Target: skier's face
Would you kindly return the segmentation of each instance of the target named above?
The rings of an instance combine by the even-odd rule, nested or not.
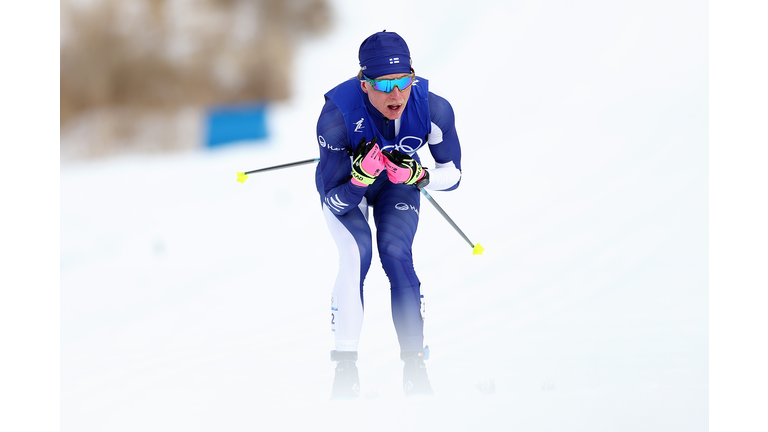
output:
[[[362,90],[367,93],[370,101],[373,106],[388,119],[392,120],[400,118],[407,104],[411,91],[411,85],[404,90],[400,90],[399,87],[395,87],[390,93],[386,93],[374,90],[370,83],[363,81],[361,83]],[[407,76],[410,74],[401,73],[385,75],[373,79],[395,79]]]

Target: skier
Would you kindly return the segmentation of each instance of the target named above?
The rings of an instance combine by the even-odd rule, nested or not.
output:
[[[359,49],[360,70],[357,76],[343,82],[325,94],[325,102],[317,123],[317,135],[320,157],[316,172],[316,184],[326,222],[339,251],[339,270],[331,297],[331,323],[335,341],[335,350],[331,351],[331,359],[337,362],[331,399],[346,399],[359,397],[359,379],[356,362],[363,315],[363,283],[372,261],[372,234],[368,220],[371,207],[376,229],[376,243],[383,268],[390,282],[392,316],[404,363],[403,388],[406,396],[433,394],[424,363],[429,351],[423,344],[423,299],[419,280],[413,267],[412,246],[419,219],[421,189],[448,191],[457,188],[461,180],[460,146],[454,123],[453,109],[447,100],[429,91],[427,80],[415,75],[408,46],[397,33],[382,31],[365,38]],[[417,151],[428,146],[436,167],[428,169],[422,166]]]

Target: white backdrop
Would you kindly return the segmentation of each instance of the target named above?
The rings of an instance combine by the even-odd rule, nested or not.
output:
[[[327,37],[304,44],[296,61],[294,99],[270,109],[270,142],[177,156],[128,157],[61,168],[61,424],[64,431],[269,430],[464,430],[691,431],[708,430],[708,9],[703,2],[505,2],[477,1],[459,5],[417,1],[404,5],[371,5],[335,0],[336,26]],[[330,294],[336,270],[336,251],[320,212],[312,165],[255,175],[243,184],[235,182],[235,172],[317,156],[313,131],[325,90],[357,72],[357,48],[365,36],[384,29],[399,32],[409,43],[417,73],[429,79],[432,90],[453,103],[463,152],[464,179],[459,190],[432,195],[472,240],[487,250],[479,257],[425,201],[414,252],[428,307],[425,336],[433,355],[427,363],[436,398],[405,400],[401,388],[402,365],[390,316],[388,283],[376,257],[366,282],[366,313],[358,361],[363,398],[350,404],[328,403],[334,367],[327,354],[333,347],[328,315]],[[495,392],[481,393],[493,381]]]

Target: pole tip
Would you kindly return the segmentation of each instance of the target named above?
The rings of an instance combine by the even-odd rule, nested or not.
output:
[[[484,249],[478,242],[473,248],[473,255],[482,255],[484,250]]]
[[[241,183],[243,183],[247,180],[248,176],[243,172],[237,172],[237,181]]]

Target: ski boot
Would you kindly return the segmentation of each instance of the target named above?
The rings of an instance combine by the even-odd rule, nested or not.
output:
[[[335,375],[332,389],[331,400],[347,400],[358,399],[360,392],[358,371],[355,363],[358,357],[356,352],[331,351],[331,360],[338,362],[335,371]]]
[[[401,352],[401,358],[404,362],[403,379],[403,388],[406,396],[427,395],[432,395],[434,394],[428,377],[424,360],[429,359],[429,349],[427,345],[423,350],[409,351],[405,351]]]

